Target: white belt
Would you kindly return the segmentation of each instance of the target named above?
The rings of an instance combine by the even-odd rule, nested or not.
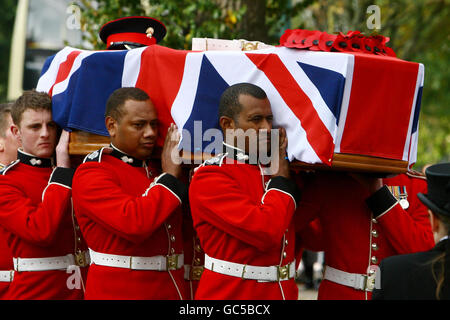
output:
[[[146,257],[128,256],[99,253],[89,249],[90,254],[91,264],[94,264],[103,266],[123,268],[137,270],[144,270],[165,271],[179,269],[184,265],[184,254],[178,254],[167,256],[157,255],[159,256]]]
[[[74,256],[73,254],[69,254],[65,256],[52,257],[42,258],[13,258],[14,270],[19,272],[26,271],[38,271],[61,270],[66,269],[72,265],[76,265]]]
[[[350,273],[333,268],[327,265],[325,269],[324,279],[359,290],[368,291],[372,291],[375,285],[375,273],[371,275],[367,276],[362,274]]]
[[[0,282],[12,282],[14,277],[14,271],[12,270],[8,270],[10,271],[0,271]]]
[[[289,280],[295,276],[295,260],[292,262],[284,266],[255,266],[236,263],[213,258],[205,254],[205,258],[204,267],[209,270],[222,274],[241,278],[245,279],[276,282],[276,281]]]

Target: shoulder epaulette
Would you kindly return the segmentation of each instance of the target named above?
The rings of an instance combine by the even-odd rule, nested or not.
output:
[[[406,173],[406,175],[413,178],[417,178],[421,179],[426,180],[426,176],[422,173],[418,171],[414,170],[408,170]]]
[[[205,166],[214,165],[221,166],[225,157],[227,156],[227,153],[222,153],[224,154],[219,154],[203,162],[204,163],[200,166]]]
[[[102,155],[105,153],[105,154],[109,154],[112,150],[111,148],[107,147],[102,147],[102,148],[93,152],[89,154],[84,158],[83,163],[88,162],[101,162]]]
[[[0,175],[5,175],[7,171],[13,167],[21,161],[17,159],[17,160],[14,161],[4,167],[0,170]]]

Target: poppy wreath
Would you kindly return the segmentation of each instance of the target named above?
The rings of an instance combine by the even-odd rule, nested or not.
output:
[[[280,40],[280,45],[291,48],[305,49],[314,51],[343,52],[359,52],[368,54],[372,54],[396,57],[395,52],[390,48],[385,45],[389,41],[389,37],[385,37],[381,35],[375,35],[367,36],[359,31],[349,31],[345,34],[341,32],[337,34],[329,34],[325,32],[299,29],[287,29],[281,37]]]

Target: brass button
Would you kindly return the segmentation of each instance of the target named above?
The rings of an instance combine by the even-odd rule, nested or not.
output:
[[[195,258],[194,261],[197,265],[200,265],[201,263],[201,259],[199,258]]]
[[[172,227],[169,223],[167,226],[168,229],[171,229]]]
[[[201,245],[197,245],[196,244],[195,249],[197,252],[201,252],[202,250],[200,246]]]
[[[286,252],[283,252],[283,258],[286,258],[287,254]]]
[[[370,269],[369,271],[369,275],[373,275],[375,272],[375,270],[374,269]]]
[[[376,224],[379,222],[377,220],[373,218],[372,221],[372,223]]]
[[[378,250],[378,245],[376,243],[372,243],[372,245],[371,245],[373,250],[375,251]]]
[[[172,247],[170,251],[172,255],[173,254],[175,253],[175,249],[173,248]]]
[[[176,238],[174,235],[171,235],[170,240],[173,242],[175,242]]]
[[[77,242],[80,243],[81,243],[81,238],[79,237],[77,237]]]
[[[377,264],[378,262],[378,260],[376,256],[372,256],[371,258],[371,262],[374,264]]]
[[[286,239],[285,241],[285,245],[288,245],[288,240]]]
[[[378,237],[378,234],[377,229],[376,231],[375,229],[371,231],[373,237]]]

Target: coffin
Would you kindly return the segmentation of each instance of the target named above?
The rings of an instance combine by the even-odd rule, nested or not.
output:
[[[194,151],[197,157],[208,148],[209,141],[205,137],[209,129],[217,128],[217,108],[220,95],[229,85],[240,82],[253,82],[265,90],[271,102],[275,125],[286,128],[289,143],[288,156],[293,166],[309,169],[317,169],[397,173],[405,172],[416,160],[419,115],[424,69],[423,65],[391,57],[352,53],[317,52],[255,44],[251,46],[235,40],[233,48],[226,50],[210,44],[208,50],[176,50],[156,45],[127,51],[88,51],[67,47],[47,59],[36,89],[52,95],[54,120],[61,126],[72,130],[69,149],[71,155],[84,155],[108,144],[107,132],[104,126],[104,110],[107,98],[116,89],[122,87],[139,87],[148,93],[158,111],[162,133],[174,121],[184,136],[181,144],[184,159],[192,159]],[[162,146],[164,136],[159,138],[158,145]],[[203,159],[210,157],[210,153],[203,153]]]

